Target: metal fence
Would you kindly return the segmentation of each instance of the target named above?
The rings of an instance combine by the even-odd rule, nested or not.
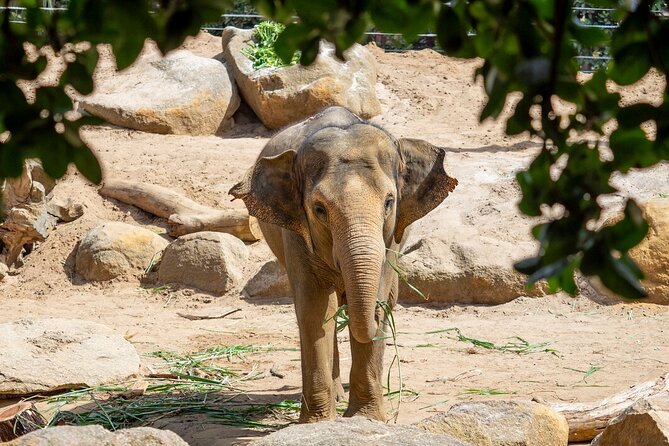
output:
[[[362,43],[368,43],[372,42],[387,51],[400,52],[429,48],[440,52],[435,33],[429,33],[419,34],[414,41],[409,42],[404,39],[401,34],[387,33],[372,30],[365,33],[365,37]],[[618,27],[618,23],[613,16],[615,9],[586,6],[574,6],[573,11],[573,17],[582,26],[592,28],[599,28],[609,32]],[[206,24],[202,29],[215,35],[220,35],[223,29],[228,26],[235,26],[243,28],[250,28],[265,19],[261,15],[252,12],[236,13],[222,14],[220,22]],[[592,71],[608,64],[610,59],[607,46],[597,48],[579,48],[579,53],[576,57],[583,71]],[[10,6],[8,7],[0,7],[0,12],[5,11],[10,13],[10,22],[17,23],[25,23],[25,8]],[[62,11],[67,9],[62,7],[43,7],[42,10],[47,12]],[[654,11],[658,14],[667,16],[666,6],[663,10]]]

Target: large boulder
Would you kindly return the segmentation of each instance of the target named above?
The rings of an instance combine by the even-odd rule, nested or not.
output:
[[[527,277],[514,270],[514,262],[537,255],[538,243],[532,238],[531,229],[538,221],[520,214],[516,206],[520,192],[514,177],[515,165],[508,166],[508,161],[499,162],[449,154],[445,164],[448,172],[458,179],[459,183],[453,192],[434,210],[409,226],[399,262],[399,266],[407,282],[417,288],[432,302],[474,304],[501,304],[522,296],[544,295],[544,287],[525,288]],[[423,298],[407,286],[404,280],[400,280],[399,302],[424,302]],[[511,157],[511,162],[517,162],[517,158]]]
[[[173,52],[163,58],[158,51],[148,50],[141,59],[129,68],[101,82],[90,96],[79,99],[83,109],[116,125],[154,133],[169,134],[210,135],[231,128],[234,123],[232,117],[240,103],[238,92],[225,64],[215,59],[197,56],[185,50]]]
[[[305,67],[298,64],[279,68],[266,68],[254,71],[252,63],[242,52],[253,40],[254,31],[228,27],[223,32],[222,39],[224,56],[231,69],[244,100],[249,104],[266,127],[273,129],[280,128],[314,115],[328,106],[339,105],[349,108],[352,112],[364,118],[369,118],[381,113],[381,107],[375,89],[377,78],[376,62],[372,54],[362,46],[356,44],[344,53],[344,62],[340,61],[335,57],[333,44],[322,42],[319,55],[311,66]]]
[[[91,281],[105,281],[120,277],[129,277],[142,275],[146,269],[157,256],[168,244],[166,240],[150,230],[121,222],[108,222],[94,228],[83,237],[77,249],[75,266],[76,272]]]
[[[7,446],[92,446],[96,445],[113,446],[188,446],[188,444],[172,431],[155,429],[150,427],[141,427],[129,429],[123,429],[111,432],[98,425],[88,426],[57,426],[32,432],[5,444]]]
[[[322,446],[389,446],[393,445],[414,446],[474,446],[444,434],[433,434],[411,426],[399,425],[388,425],[375,421],[368,420],[362,417],[353,417],[351,418],[341,418],[334,421],[295,425],[286,428],[255,441],[249,444],[256,446],[299,446],[303,445]]]
[[[203,231],[182,236],[173,242],[165,249],[158,273],[159,281],[163,283],[178,283],[215,293],[224,293],[240,285],[243,278],[243,266],[249,254],[248,249],[242,241],[229,234]]]
[[[641,205],[644,215],[650,226],[647,236],[642,240],[640,244],[630,250],[629,254],[638,264],[646,276],[642,283],[648,293],[648,297],[637,302],[669,305],[669,198],[649,200]],[[590,285],[593,289],[587,291],[596,293],[597,297],[606,301],[617,301],[621,300],[613,293],[604,287],[600,280],[590,277],[586,286]],[[621,219],[623,215],[618,215],[606,223],[606,225],[613,224]]]
[[[511,401],[484,401],[482,402],[466,402],[455,405],[448,412],[437,415],[419,422],[417,426],[430,432],[448,434],[477,446],[566,446],[568,442],[568,425],[564,416],[545,406],[533,402]]]
[[[592,446],[669,446],[669,397],[664,396],[648,399],[641,399],[625,410],[622,414],[610,421],[606,429],[593,440]]]
[[[292,295],[287,275],[285,270],[275,258],[264,263],[260,267],[251,277],[243,288],[243,293],[250,297],[266,298],[273,297],[286,297]]]
[[[133,346],[121,336],[105,326],[92,322],[81,320],[57,319],[45,319],[41,320],[22,320],[0,325],[0,397],[16,396],[74,388],[98,386],[102,384],[123,380],[138,372],[140,363],[138,355]]]

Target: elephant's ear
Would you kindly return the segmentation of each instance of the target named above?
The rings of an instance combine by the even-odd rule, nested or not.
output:
[[[311,238],[307,229],[306,215],[303,209],[300,190],[293,169],[296,152],[292,150],[288,150],[278,155],[270,157],[260,157],[252,167],[247,171],[243,180],[231,188],[229,193],[235,197],[243,200],[248,210],[249,214],[264,222],[270,223],[295,232],[303,238],[307,246],[311,251]]]
[[[397,222],[394,235],[396,242],[400,242],[408,225],[421,218],[440,204],[454,189],[458,183],[457,179],[449,176],[445,171],[443,166],[445,154],[444,150],[425,141],[416,139],[399,139],[398,144],[404,163],[400,182],[401,188]]]

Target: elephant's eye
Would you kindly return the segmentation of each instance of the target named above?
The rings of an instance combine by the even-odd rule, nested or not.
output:
[[[385,202],[384,204],[385,210],[387,213],[391,211],[394,203],[394,197],[390,196],[388,197],[387,197]]]
[[[326,222],[327,220],[327,212],[325,208],[322,204],[318,203],[316,203],[315,205],[314,203],[313,211],[317,218],[319,218],[321,221]]]

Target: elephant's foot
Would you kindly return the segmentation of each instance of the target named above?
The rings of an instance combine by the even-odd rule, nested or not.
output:
[[[322,421],[328,421],[336,419],[336,404],[333,396],[332,397],[323,399],[317,398],[312,398],[306,399],[303,395],[299,420],[300,423],[312,423]]]
[[[378,402],[372,402],[365,404],[357,404],[354,402],[350,402],[348,407],[344,414],[344,417],[362,416],[366,418],[383,422],[387,421],[386,413],[382,401]]]
[[[332,410],[318,411],[310,411],[303,408],[300,412],[299,423],[313,423],[323,421],[333,421],[336,417],[336,412],[333,406]]]

